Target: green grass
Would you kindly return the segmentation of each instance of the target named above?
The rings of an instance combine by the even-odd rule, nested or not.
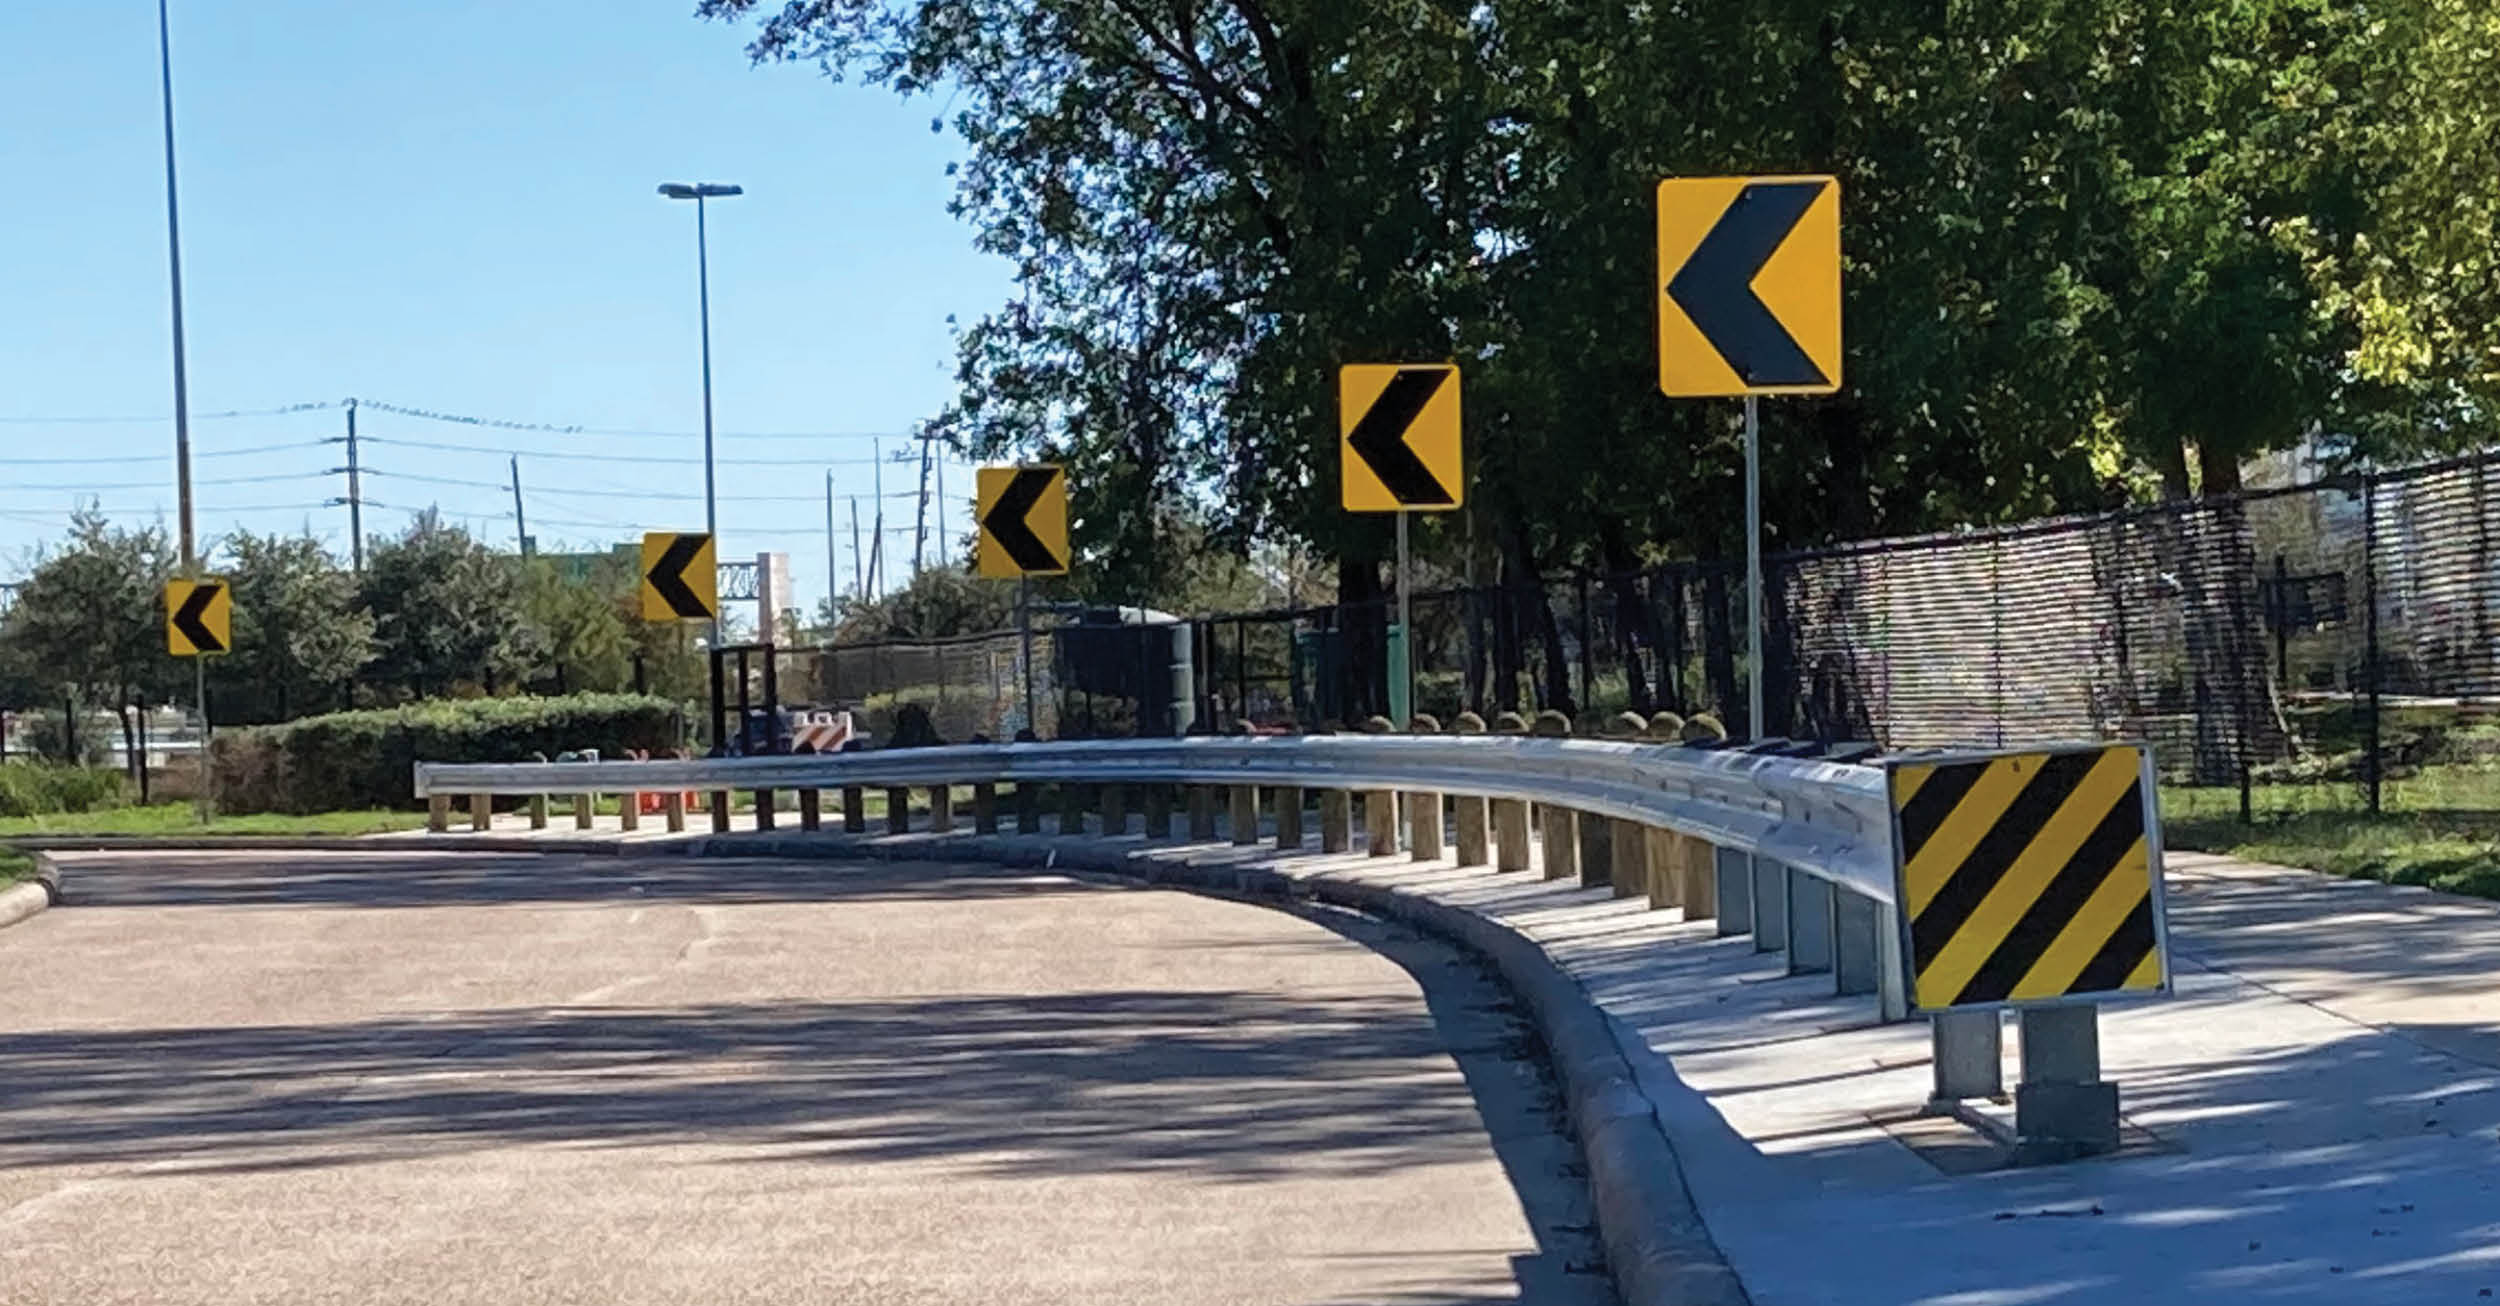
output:
[[[2236,787],[2164,786],[2161,797],[2164,841],[2168,848],[2211,852],[2338,875],[2500,899],[2500,766],[2480,760],[2470,764],[2426,766],[2382,783],[2382,812],[2371,814],[2363,787],[2343,778],[2308,784],[2256,785],[2249,796],[2253,821],[2241,822]]]
[[[35,864],[32,856],[0,847],[0,888],[5,888],[33,875]]]
[[[31,836],[147,835],[170,836],[211,835],[311,835],[350,836],[423,827],[424,814],[383,810],[333,812],[308,815],[262,814],[216,817],[204,825],[198,821],[195,809],[187,803],[111,808],[91,812],[0,818],[0,837]]]

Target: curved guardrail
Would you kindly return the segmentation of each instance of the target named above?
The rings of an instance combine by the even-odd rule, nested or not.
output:
[[[1896,896],[1889,808],[1879,767],[1747,752],[1609,741],[1497,736],[1326,735],[1198,738],[982,745],[786,756],[628,762],[489,764],[418,763],[415,794],[506,795],[882,787],[1026,782],[1291,786],[1317,790],[1404,791],[1526,801],[1666,829],[1782,864],[1886,905]]]

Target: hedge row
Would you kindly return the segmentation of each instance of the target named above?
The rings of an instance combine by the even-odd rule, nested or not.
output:
[[[345,712],[219,733],[214,746],[219,806],[226,811],[299,813],[413,806],[412,779],[415,762],[510,762],[589,748],[613,758],[638,750],[667,751],[680,745],[682,712],[673,701],[654,697],[618,694],[582,694],[562,697],[432,700],[391,709]]]
[[[127,781],[122,772],[112,769],[75,767],[46,762],[30,763],[0,763],[0,817],[19,817],[84,812],[123,805],[128,799]]]

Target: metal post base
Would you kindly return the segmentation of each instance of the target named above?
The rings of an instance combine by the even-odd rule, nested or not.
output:
[[[1753,859],[1751,899],[1754,951],[1758,953],[1776,952],[1786,946],[1789,878],[1785,867],[1770,858],[1757,857]]]
[[[2121,1145],[2117,1085],[2100,1080],[2096,1007],[2087,1004],[2023,1010],[2019,1019],[2022,1077],[2015,1094],[2016,1120],[2015,1160],[2028,1164],[2054,1162],[2113,1152]]]
[[[1933,1080],[1929,1111],[1948,1114],[1953,1104],[1968,1099],[2004,1099],[2001,1013],[1993,1008],[1982,1010],[1947,1010],[1930,1014]]]
[[[1786,939],[1789,975],[1821,973],[1834,969],[1834,894],[1829,883],[1793,869],[1784,868],[1786,884]]]

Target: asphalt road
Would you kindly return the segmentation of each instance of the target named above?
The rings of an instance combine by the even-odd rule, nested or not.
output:
[[[69,904],[0,933],[0,1303],[981,1303],[1603,1303],[1606,1280],[1550,1087],[1499,990],[1448,948],[1367,919],[969,868],[409,854],[89,856],[68,863]]]

